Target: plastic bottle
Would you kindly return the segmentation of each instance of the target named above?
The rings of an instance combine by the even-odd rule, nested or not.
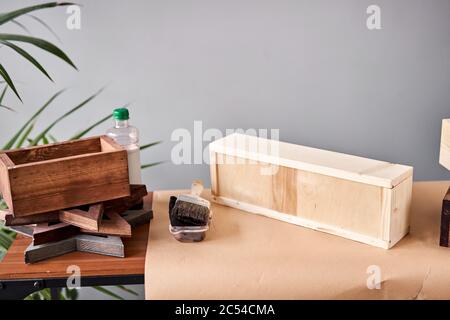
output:
[[[107,130],[106,134],[127,150],[128,156],[128,162],[129,178],[130,184],[142,184],[139,139],[139,132],[137,128],[129,125],[129,112],[127,108],[118,108],[113,111],[113,118],[115,122],[115,126]]]

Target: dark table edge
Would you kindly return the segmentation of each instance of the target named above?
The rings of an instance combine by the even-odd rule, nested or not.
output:
[[[68,277],[62,277],[41,279],[37,278],[23,279],[16,279],[0,280],[0,300],[15,300],[22,299],[34,292],[47,288],[63,288],[67,286]],[[87,276],[81,277],[80,286],[83,287],[102,286],[121,285],[144,284],[144,274],[139,274],[135,275],[129,275]]]

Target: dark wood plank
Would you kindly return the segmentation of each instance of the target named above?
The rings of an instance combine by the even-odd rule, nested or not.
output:
[[[54,223],[59,222],[59,211],[53,211],[29,216],[19,217],[15,217],[9,212],[0,210],[0,220],[4,221],[5,226],[15,226],[35,224],[46,223]]]
[[[111,237],[113,236],[104,237],[88,235],[78,235],[61,241],[48,243],[40,245],[36,245],[30,244],[25,253],[25,263],[30,264],[56,257],[75,251],[91,253],[124,258],[124,246],[122,240],[118,237]]]
[[[132,228],[135,228],[141,225],[149,223],[153,217],[152,205],[153,204],[147,201],[144,205],[143,209],[135,210],[128,210],[121,214],[122,217],[129,223]]]
[[[125,255],[124,245],[120,237],[114,236],[109,236],[105,237],[89,235],[84,234],[76,237],[77,241],[77,251],[84,252],[93,253],[123,258]]]
[[[442,205],[441,219],[440,232],[440,246],[447,247],[449,247],[450,225],[450,186],[443,200]]]
[[[50,242],[54,242],[63,240],[79,234],[79,228],[65,223],[58,223],[53,225],[43,224],[39,224],[34,228],[33,239],[33,244],[38,245]]]
[[[32,238],[34,233],[35,225],[25,225],[21,226],[8,226],[7,228],[15,232],[31,238]]]
[[[30,244],[27,248],[24,253],[24,260],[26,264],[34,263],[66,254],[71,252],[76,251],[76,237],[72,237],[70,238],[61,240],[61,241],[47,243],[39,245]]]
[[[130,185],[130,195],[125,197],[120,198],[107,201],[104,202],[105,211],[112,212],[121,213],[142,203],[144,197],[147,197],[148,193],[145,185]]]

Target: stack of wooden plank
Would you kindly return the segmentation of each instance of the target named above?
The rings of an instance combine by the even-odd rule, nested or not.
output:
[[[68,209],[57,210],[24,217],[14,217],[12,213],[7,210],[0,210],[0,218],[9,229],[34,239],[25,252],[25,263],[33,263],[74,251],[88,252],[120,257],[124,257],[124,247],[121,237],[132,237],[132,229],[143,224],[149,223],[153,216],[150,200],[142,201],[147,194],[146,185],[130,185],[132,195],[91,205],[86,205]]]
[[[4,152],[0,153],[0,194],[9,209],[0,211],[0,218],[6,226],[33,239],[32,243],[25,252],[25,262],[32,263],[74,251],[90,252],[120,257],[124,257],[124,248],[121,237],[131,237],[133,228],[149,222],[152,217],[151,201],[142,201],[147,195],[146,185],[129,185],[127,152],[110,138],[102,136],[73,141]]]

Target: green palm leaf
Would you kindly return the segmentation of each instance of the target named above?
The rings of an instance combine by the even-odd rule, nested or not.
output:
[[[28,16],[36,21],[40,24],[46,29],[61,43],[61,40],[54,30],[44,21],[38,17],[34,15],[30,14],[26,15]]]
[[[0,108],[3,108],[13,112],[16,112],[13,108],[0,104]]]
[[[30,62],[38,69],[47,77],[52,81],[54,81],[52,79],[47,72],[41,65],[38,61],[37,61],[27,52],[18,46],[8,41],[4,41],[0,40],[0,43],[11,48]]]
[[[16,41],[28,43],[33,45],[41,49],[53,54],[61,59],[70,65],[77,70],[77,68],[67,55],[60,49],[51,43],[47,41],[42,39],[29,36],[14,34],[0,34],[0,40],[12,41]]]
[[[22,100],[15,87],[9,75],[1,63],[0,64],[0,75],[6,82],[11,88],[14,92],[20,101],[22,101]]]
[[[21,148],[26,140],[27,140],[32,131],[34,127],[35,121],[33,121],[29,126],[27,130],[24,133],[21,138],[16,145],[15,148]]]
[[[93,288],[100,292],[101,292],[107,295],[117,299],[120,300],[124,300],[124,298],[123,298],[109,290],[103,287],[95,286]]]
[[[1,104],[5,96],[6,92],[8,88],[7,84],[0,95],[0,102]]]
[[[26,33],[31,34],[31,33],[27,27],[21,23],[15,20],[11,20],[11,22],[15,24],[25,31]]]
[[[163,161],[158,161],[160,162],[157,162],[149,164],[141,165],[141,169],[144,169],[148,168],[164,163]]]
[[[23,132],[52,102],[61,94],[65,91],[61,90],[51,97],[37,112],[32,115],[32,116],[19,130],[3,147],[3,150],[7,150],[11,149],[14,144],[19,138]]]
[[[84,130],[81,131],[70,138],[69,140],[74,140],[79,139],[85,135],[93,129],[99,125],[110,119],[111,119],[111,114],[108,114],[108,115],[95,123],[89,127]]]
[[[0,25],[1,25],[16,18],[20,16],[28,13],[34,11],[42,9],[55,7],[58,6],[62,6],[73,5],[73,3],[65,2],[57,3],[59,2],[51,2],[49,3],[41,4],[27,7],[13,11],[6,13],[0,14]]]
[[[31,142],[31,146],[36,146],[49,132],[53,127],[68,116],[75,112],[84,106],[88,103],[104,90],[104,87],[97,92],[78,105],[67,112],[58,118],[53,122],[46,128]]]
[[[140,145],[140,149],[141,151],[153,146],[155,146],[161,143],[163,141],[158,141],[151,143],[141,146]]]
[[[53,135],[49,134],[48,136],[53,143],[57,143],[58,141]]]
[[[124,291],[133,295],[137,296],[140,295],[136,292],[122,285],[118,285],[116,286],[119,290],[120,289]]]

